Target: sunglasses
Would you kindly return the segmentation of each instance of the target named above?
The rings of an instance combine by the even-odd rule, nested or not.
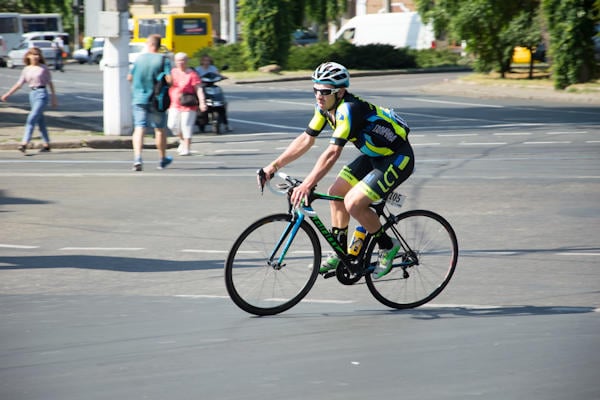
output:
[[[339,92],[340,90],[339,88],[331,89],[321,89],[313,88],[313,91],[315,95],[319,94],[325,96],[326,96]]]

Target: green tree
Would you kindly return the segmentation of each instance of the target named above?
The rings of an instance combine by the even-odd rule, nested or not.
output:
[[[287,59],[291,42],[291,34],[293,30],[293,23],[290,11],[290,0],[240,0],[238,18],[241,24],[242,36],[242,45],[244,58],[249,69],[254,70],[261,66],[272,64],[284,65]]]
[[[550,37],[550,54],[552,58],[552,65],[554,85],[558,89],[563,89],[572,84],[589,81],[593,78],[596,70],[596,63],[594,57],[594,47],[593,38],[596,33],[595,26],[598,22],[598,9],[599,3],[592,0],[543,0],[542,7],[548,22]]]
[[[522,12],[512,19],[509,24],[505,33],[511,42],[518,46],[523,47],[528,49],[532,55],[529,64],[529,79],[533,79],[534,51],[542,42],[542,38],[541,17],[539,11],[534,11],[533,13],[527,12]]]
[[[514,47],[525,39],[523,32],[527,30],[539,5],[539,0],[505,0],[501,1],[487,0],[471,0],[467,2],[458,0],[417,0],[417,5],[420,13],[425,21],[433,20],[434,28],[438,35],[445,33],[451,39],[458,41],[465,40],[467,44],[467,49],[476,56],[475,69],[482,72],[488,72],[495,69],[504,77],[505,73],[509,71]]]
[[[315,23],[321,27],[319,30],[319,38],[324,39],[328,23],[336,21],[347,11],[347,2],[344,0],[301,0],[305,4],[304,13],[305,19]]]

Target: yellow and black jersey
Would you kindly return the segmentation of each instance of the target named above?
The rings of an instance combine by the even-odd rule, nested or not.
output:
[[[363,154],[373,157],[388,156],[397,153],[408,141],[408,136],[409,129],[404,120],[395,114],[393,110],[388,109],[371,104],[350,93],[346,93],[337,106],[334,118],[330,118],[330,113],[315,106],[315,111],[306,131],[310,136],[318,136],[328,122],[333,130],[333,134],[330,143],[342,146],[348,141],[352,142]]]

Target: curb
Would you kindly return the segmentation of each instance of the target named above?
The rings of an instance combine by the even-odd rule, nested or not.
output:
[[[471,72],[473,68],[465,67],[460,67],[451,66],[447,67],[420,68],[410,69],[380,70],[365,71],[355,70],[350,70],[351,78],[360,77],[378,76],[397,75],[411,74],[432,73],[455,72]],[[263,83],[292,81],[311,80],[311,75],[306,75],[285,77],[274,73],[272,77],[254,79],[238,80],[230,80],[235,84],[242,84]]]

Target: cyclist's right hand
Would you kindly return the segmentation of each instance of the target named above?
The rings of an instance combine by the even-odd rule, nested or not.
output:
[[[260,168],[257,172],[257,180],[259,188],[261,191],[261,195],[264,191],[264,187],[267,181],[271,179],[274,175],[273,173],[269,174],[266,173],[263,168]]]

